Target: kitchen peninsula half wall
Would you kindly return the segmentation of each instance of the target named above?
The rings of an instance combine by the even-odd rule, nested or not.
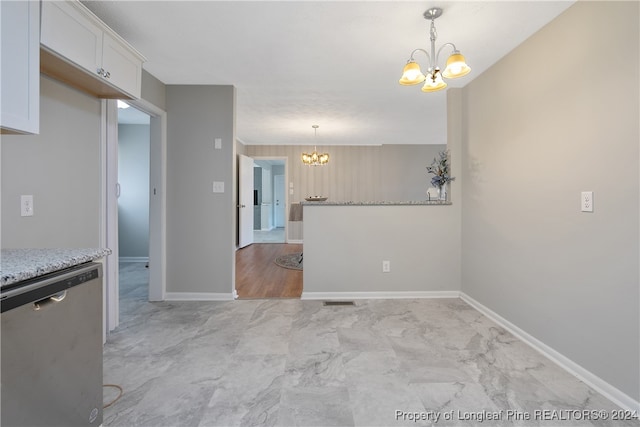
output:
[[[413,201],[409,202],[353,202],[341,203],[313,202],[303,203],[304,215],[304,289],[301,299],[411,298],[438,297],[458,297],[460,289],[460,204],[442,201]]]

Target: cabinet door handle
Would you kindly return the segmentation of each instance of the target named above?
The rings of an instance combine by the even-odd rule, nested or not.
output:
[[[105,78],[110,78],[110,72],[104,70],[104,68],[98,68],[96,72],[97,72],[97,74]]]

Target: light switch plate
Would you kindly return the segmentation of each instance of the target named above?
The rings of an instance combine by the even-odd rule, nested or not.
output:
[[[217,149],[221,149],[222,147],[222,139],[220,138],[215,138],[214,141],[214,148]]]
[[[224,182],[213,181],[213,193],[224,193]]]

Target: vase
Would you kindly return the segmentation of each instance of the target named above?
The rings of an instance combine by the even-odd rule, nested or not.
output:
[[[447,193],[446,184],[442,185],[443,186],[438,187],[438,199],[442,201],[446,201],[447,199]]]

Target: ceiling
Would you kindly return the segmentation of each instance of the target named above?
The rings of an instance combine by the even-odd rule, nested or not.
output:
[[[237,88],[236,115],[236,136],[244,144],[366,145],[389,144],[446,144],[446,91],[429,94],[422,93],[419,86],[399,86],[398,80],[411,51],[417,48],[429,49],[428,21],[423,18],[424,11],[433,6],[444,8],[443,15],[435,21],[438,34],[436,49],[446,42],[453,42],[465,57],[472,70],[470,74],[457,80],[448,80],[449,87],[463,87],[572,4],[573,1],[411,2],[406,1],[87,1],[83,3],[146,57],[145,69],[166,84],[233,85]],[[427,57],[419,52],[415,58],[425,71]],[[450,51],[444,49],[438,64],[443,65]],[[315,140],[312,124],[320,126]]]

